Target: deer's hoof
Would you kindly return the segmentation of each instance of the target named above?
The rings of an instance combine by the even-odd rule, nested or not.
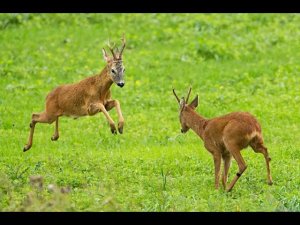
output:
[[[58,140],[59,136],[57,135],[53,135],[51,138],[52,141],[54,141]]]
[[[26,145],[23,149],[23,153],[24,152],[28,151],[31,147],[30,145]]]
[[[273,182],[272,181],[268,181],[268,185],[273,185]]]
[[[123,132],[123,130],[124,122],[119,122],[118,125],[118,130],[121,135]]]
[[[118,126],[118,130],[121,135],[123,132],[123,124],[119,124]]]
[[[226,192],[231,192],[232,188],[228,188],[227,187]]]
[[[111,126],[110,124],[112,134],[116,134],[115,135],[117,134],[117,130],[114,124],[112,124]]]

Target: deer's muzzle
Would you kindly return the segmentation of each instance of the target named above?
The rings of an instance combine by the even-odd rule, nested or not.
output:
[[[124,82],[121,82],[117,83],[118,86],[122,88],[125,84]]]

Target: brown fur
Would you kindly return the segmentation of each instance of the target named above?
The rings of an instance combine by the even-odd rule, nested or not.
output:
[[[231,191],[236,182],[245,170],[246,170],[247,166],[240,152],[240,151],[250,145],[255,152],[264,154],[267,168],[268,182],[270,185],[273,183],[270,171],[269,162],[271,159],[266,148],[263,143],[263,139],[260,124],[254,116],[247,112],[234,112],[221,116],[210,119],[207,119],[196,113],[195,109],[198,105],[198,96],[188,105],[183,97],[180,101],[173,89],[174,96],[175,95],[180,106],[180,112],[179,117],[182,129],[180,130],[184,133],[191,129],[203,140],[205,148],[212,154],[214,160],[215,170],[215,188],[219,189],[219,183],[221,167],[221,158],[224,162],[224,169],[222,179],[223,186],[226,188],[229,167],[230,167],[232,157],[237,161],[239,169],[238,173],[229,185],[226,191]]]
[[[52,124],[55,120],[55,132],[51,139],[54,141],[59,138],[58,127],[58,118],[61,116],[68,116],[76,118],[89,115],[92,116],[99,112],[103,112],[103,113],[109,122],[112,134],[116,134],[117,130],[114,122],[107,112],[115,107],[119,118],[118,129],[119,133],[123,132],[124,119],[121,110],[119,101],[111,99],[110,87],[114,83],[121,87],[125,85],[123,78],[124,70],[122,62],[122,53],[125,47],[125,39],[123,35],[123,45],[121,50],[118,54],[114,53],[113,48],[109,47],[113,57],[109,57],[103,48],[103,56],[107,63],[107,64],[100,74],[86,78],[77,83],[61,85],[56,88],[49,93],[46,98],[46,104],[45,111],[40,113],[32,113],[32,120],[30,124],[30,133],[28,142],[22,151],[26,151],[30,149],[32,145],[34,131],[36,123],[47,123]]]

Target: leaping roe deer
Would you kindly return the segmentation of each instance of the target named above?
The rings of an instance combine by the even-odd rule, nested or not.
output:
[[[210,119],[207,119],[196,113],[195,109],[198,105],[198,94],[189,105],[188,101],[191,90],[190,87],[187,97],[179,99],[173,88],[173,92],[179,105],[179,118],[181,125],[181,132],[186,133],[190,128],[203,140],[205,148],[212,154],[215,168],[215,188],[218,189],[219,185],[221,166],[221,158],[224,163],[224,168],[222,176],[222,184],[227,191],[231,191],[233,187],[242,174],[246,170],[247,166],[240,152],[243,149],[250,145],[255,152],[263,154],[266,162],[268,184],[272,185],[272,179],[270,171],[269,163],[271,159],[266,148],[263,143],[263,139],[260,125],[254,116],[247,112],[234,112],[218,117]],[[227,188],[226,187],[228,177],[228,173],[231,163],[232,156],[237,162],[239,170]]]
[[[122,42],[122,46],[120,50],[114,51],[114,47],[110,45],[108,46],[113,56],[109,56],[104,48],[102,50],[104,58],[107,64],[99,74],[84,79],[77,83],[58,86],[47,95],[46,100],[46,107],[44,112],[32,114],[32,119],[30,125],[30,133],[27,145],[23,149],[24,152],[30,149],[32,145],[34,131],[36,123],[45,123],[52,124],[55,120],[55,132],[51,139],[52,141],[56,141],[59,137],[58,126],[58,120],[60,116],[68,116],[76,118],[89,115],[92,116],[99,112],[103,112],[110,125],[111,131],[113,134],[117,134],[117,131],[115,123],[108,113],[108,111],[115,107],[117,112],[119,121],[118,128],[119,133],[123,134],[124,117],[123,119],[119,101],[111,99],[111,93],[110,88],[113,83],[116,83],[119,87],[123,87],[125,85],[124,76],[125,69],[122,60],[122,54],[125,47],[125,38],[123,34]]]

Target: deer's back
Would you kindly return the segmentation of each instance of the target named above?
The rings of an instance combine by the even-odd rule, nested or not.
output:
[[[57,115],[63,115],[76,117],[83,116],[87,115],[87,109],[90,103],[98,102],[102,99],[106,98],[108,96],[102,96],[97,85],[97,81],[95,77],[89,77],[77,83],[61,85],[52,90],[48,95],[46,99],[46,110],[51,113],[55,113]],[[110,95],[109,91],[106,95]]]
[[[233,140],[240,145],[241,149],[247,146],[249,142],[253,138],[261,133],[261,129],[260,125],[257,120],[254,116],[247,112],[234,112],[232,113],[217,117],[209,120],[206,127],[204,131],[204,135],[207,140],[210,140],[220,146],[224,146],[224,140]]]

